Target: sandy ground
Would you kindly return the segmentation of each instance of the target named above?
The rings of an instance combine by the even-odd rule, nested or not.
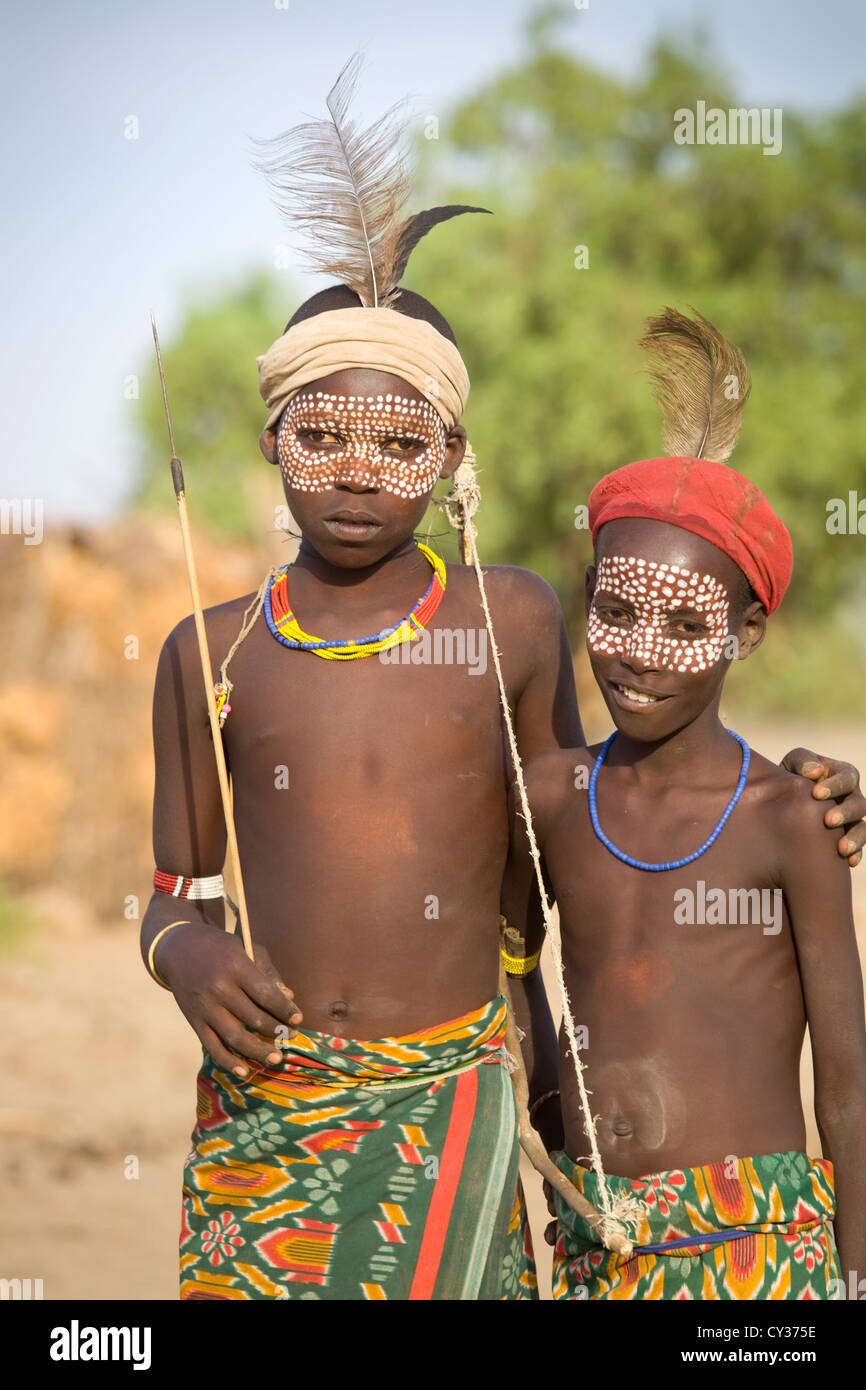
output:
[[[38,903],[45,928],[4,951],[0,1003],[5,1024],[0,1101],[0,1134],[7,1177],[0,1235],[0,1277],[42,1278],[45,1299],[175,1299],[181,1170],[194,1117],[194,1079],[200,1057],[197,1040],[167,994],[149,982],[137,954],[137,922],[122,928],[94,929],[85,904],[53,896]],[[762,751],[773,757],[806,740],[805,728],[760,728],[740,719],[735,726]],[[847,755],[866,770],[866,733],[837,727],[817,738],[819,748]],[[541,1236],[548,1217],[533,1173],[527,1183],[542,1285],[548,1283],[550,1254]],[[855,894],[862,951],[866,945],[866,867],[855,873]],[[811,1151],[818,1152],[811,1112],[811,1069],[804,1063],[804,1096],[810,1121]]]

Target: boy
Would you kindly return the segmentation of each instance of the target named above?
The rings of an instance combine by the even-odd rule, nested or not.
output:
[[[328,264],[344,282],[311,298],[260,362],[260,386],[270,411],[260,447],[281,470],[285,495],[303,537],[296,563],[262,588],[251,625],[220,681],[237,830],[257,964],[222,929],[221,878],[225,839],[192,623],[187,619],[169,636],[160,658],[154,702],[156,887],[142,927],[142,953],[152,973],[170,988],[204,1046],[197,1125],[187,1169],[181,1249],[182,1297],[233,1299],[296,1297],[336,1299],[531,1298],[536,1293],[518,1186],[514,1105],[503,1052],[504,1006],[497,992],[500,890],[507,849],[507,768],[493,667],[378,660],[425,631],[476,633],[485,627],[471,570],[444,565],[413,541],[439,477],[452,477],[462,457],[468,377],[446,320],[424,299],[396,287],[414,238],[455,209],[434,210],[402,224],[395,261],[367,254],[374,209],[345,255],[348,194],[332,217],[327,190],[315,199],[316,228],[334,237]],[[506,566],[489,572],[488,595],[523,756],[581,741],[567,637],[555,595],[538,576]],[[213,654],[233,651],[249,595],[205,613]],[[555,1061],[541,1028],[528,1068],[536,1101],[555,1084]],[[523,1022],[546,1013],[538,971],[515,981],[515,1010]],[[827,767],[832,795],[852,790],[851,769]],[[345,118],[345,72],[328,101],[339,127]],[[839,809],[856,820],[863,806],[855,796]],[[863,832],[853,827],[845,851],[856,852]],[[386,226],[375,245],[396,245]]]
[[[554,1297],[606,1299],[821,1299],[841,1297],[846,1271],[866,1269],[866,1029],[848,874],[821,831],[821,819],[804,783],[754,752],[722,726],[717,711],[730,658],[754,652],[791,576],[789,535],[757,488],[727,466],[701,457],[670,457],[622,467],[595,486],[588,505],[596,557],[586,577],[587,652],[617,732],[602,746],[547,752],[528,766],[526,791],[560,917],[565,977],[575,1019],[585,1030],[587,1077],[609,1197],[641,1203],[629,1260],[603,1250],[590,1229],[555,1197]],[[701,353],[726,352],[715,379],[744,378],[745,365],[704,320],[690,322],[669,311],[650,325],[670,436],[713,446],[719,403],[702,392]],[[569,1057],[560,1060],[566,1147],[557,1164],[598,1207],[601,1178],[578,1161],[588,1147]],[[806,1157],[798,1062],[808,1020],[815,1065],[815,1107],[825,1158]],[[529,890],[521,822],[517,818],[503,906],[517,913]],[[723,460],[731,450],[739,421],[725,404]],[[835,1213],[838,1256],[830,1225]]]

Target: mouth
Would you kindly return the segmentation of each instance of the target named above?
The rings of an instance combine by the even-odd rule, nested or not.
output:
[[[344,509],[324,519],[324,523],[332,533],[341,539],[354,540],[363,540],[371,538],[381,529],[382,523],[371,514],[366,512]]]
[[[609,685],[613,693],[616,703],[622,707],[629,710],[650,708],[668,700],[670,697],[610,680]]]

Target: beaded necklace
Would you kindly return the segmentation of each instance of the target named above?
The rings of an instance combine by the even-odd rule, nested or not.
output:
[[[601,828],[598,816],[596,786],[599,771],[617,732],[612,733],[603,745],[594,765],[589,782],[589,809],[593,829],[597,837],[614,856],[631,867],[652,872],[660,872],[680,868],[698,859],[711,847],[722,831],[741,796],[746,784],[750,761],[750,750],[746,741],[732,730],[726,730],[740,745],[742,752],[741,768],[735,791],[711,834],[695,852],[678,860],[661,863],[652,863],[635,859],[618,848],[605,834]]]
[[[444,596],[446,577],[446,563],[424,544],[417,543],[419,549],[431,565],[433,572],[428,588],[403,620],[376,633],[356,639],[321,639],[310,635],[302,629],[289,605],[287,581],[288,565],[281,567],[266,589],[263,607],[266,622],[273,636],[287,648],[310,651],[321,658],[343,660],[363,658],[413,638],[425,628],[437,610]]]

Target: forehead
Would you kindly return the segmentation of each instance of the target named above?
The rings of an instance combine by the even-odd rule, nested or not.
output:
[[[370,368],[350,368],[324,376],[307,385],[295,396],[294,401],[314,404],[318,393],[322,395],[362,398],[384,396],[399,396],[401,400],[427,405],[426,398],[410,383],[398,375]]]
[[[388,430],[398,427],[424,432],[425,436],[432,430],[444,434],[446,428],[437,413],[426,400],[408,400],[399,394],[390,392],[366,395],[344,395],[317,390],[303,399],[295,396],[281,419],[287,428],[297,422],[305,422],[326,426],[333,424],[350,430],[354,427],[365,433],[382,428]]]
[[[655,611],[693,610],[702,612],[719,610],[727,604],[727,590],[721,582],[707,573],[688,569],[675,563],[658,562],[637,557],[604,555],[598,561],[596,587],[596,595],[608,593],[633,603],[638,611],[648,606]]]
[[[670,523],[640,518],[623,518],[608,523],[599,530],[596,545],[596,562],[606,557],[628,558],[656,566],[654,574],[661,565],[678,567],[682,571],[708,577],[730,593],[735,591],[740,571],[728,555],[705,539]]]

